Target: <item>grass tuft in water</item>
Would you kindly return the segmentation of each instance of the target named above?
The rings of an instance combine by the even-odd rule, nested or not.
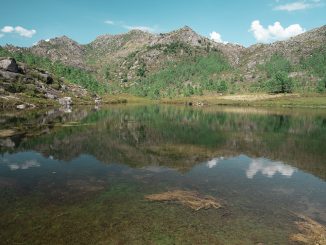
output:
[[[218,200],[211,196],[204,195],[200,195],[198,192],[194,191],[175,190],[173,191],[164,192],[162,193],[149,195],[145,196],[145,198],[151,201],[156,201],[165,202],[170,201],[178,203],[197,211],[201,209],[207,209],[212,208],[217,209],[222,207],[222,206]]]
[[[325,227],[317,222],[306,216],[298,214],[298,218],[300,218],[300,221],[295,222],[296,225],[300,232],[301,233],[294,234],[290,236],[290,240],[296,242],[298,242],[302,244],[316,244],[321,245],[326,244],[326,227]]]

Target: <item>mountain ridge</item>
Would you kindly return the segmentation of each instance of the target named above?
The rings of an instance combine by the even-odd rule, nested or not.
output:
[[[324,25],[283,41],[279,41],[268,44],[256,44],[246,47],[238,44],[226,43],[218,43],[206,37],[200,35],[188,26],[166,33],[153,34],[139,30],[132,30],[126,33],[113,35],[109,34],[100,35],[88,44],[80,44],[66,36],[57,37],[49,40],[42,40],[30,48],[21,48],[10,45],[3,47],[9,51],[28,53],[47,58],[54,62],[58,62],[87,71],[94,75],[99,82],[110,86],[112,91],[129,92],[129,88],[144,86],[153,87],[152,96],[167,88],[172,91],[183,94],[180,90],[187,90],[186,94],[197,93],[201,94],[203,90],[216,88],[221,81],[226,81],[232,87],[240,86],[236,91],[245,86],[241,84],[256,84],[254,88],[247,86],[250,91],[257,89],[265,89],[265,83],[271,76],[267,70],[267,65],[272,66],[276,64],[269,64],[275,55],[279,62],[288,63],[295,68],[286,70],[288,76],[299,81],[297,86],[307,85],[307,81],[315,85],[322,76],[321,71],[317,77],[300,68],[302,61],[306,62],[310,57],[318,55],[321,50],[326,50],[326,25]],[[160,85],[149,86],[154,83],[161,78]],[[148,92],[142,91],[139,93],[146,96]],[[169,78],[170,74],[174,74],[174,78]],[[177,83],[178,90],[172,83]]]
[[[97,37],[88,44],[81,44],[66,36],[56,37],[47,41],[42,40],[35,45],[27,49],[37,55],[46,56],[54,60],[59,60],[69,65],[84,68],[87,66],[83,60],[87,54],[87,50],[98,49],[104,55],[118,53],[118,57],[123,56],[140,49],[145,46],[152,46],[161,44],[165,45],[174,42],[181,42],[189,45],[193,47],[202,47],[206,45],[210,45],[215,48],[219,49],[229,60],[232,65],[241,65],[241,59],[245,56],[258,50],[263,48],[268,50],[268,56],[277,49],[290,48],[285,46],[294,46],[306,41],[308,39],[320,39],[320,37],[324,37],[321,41],[326,42],[326,25],[306,32],[282,41],[278,41],[268,44],[259,43],[246,47],[238,44],[228,43],[218,43],[198,34],[188,26],[183,27],[167,33],[154,34],[138,30],[132,30],[128,32],[114,35],[110,34],[104,34]],[[64,44],[64,51],[59,47]],[[294,60],[297,61],[298,57],[293,56]],[[59,50],[61,55],[53,50]],[[286,51],[280,51],[287,55]],[[69,61],[67,55],[71,55]],[[51,44],[57,48],[50,47]],[[315,47],[310,45],[314,49]]]

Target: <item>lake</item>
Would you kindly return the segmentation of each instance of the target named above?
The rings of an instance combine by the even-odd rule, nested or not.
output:
[[[59,109],[19,112],[2,112],[0,116],[0,238],[1,244],[297,244],[298,236],[312,236],[311,231],[301,228],[304,223],[326,226],[326,110],[292,109],[212,107],[201,108],[161,105],[118,105],[95,109],[85,107],[68,110]],[[147,199],[149,195],[181,191],[193,192],[196,197],[216,200],[222,207],[208,207],[195,210],[179,200],[154,201]]]

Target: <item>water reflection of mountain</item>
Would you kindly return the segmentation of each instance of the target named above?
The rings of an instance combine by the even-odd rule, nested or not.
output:
[[[127,106],[123,107],[114,107],[97,111],[85,109],[76,110],[69,114],[61,113],[53,114],[44,113],[33,115],[22,115],[14,120],[8,116],[3,127],[18,127],[27,132],[11,151],[34,150],[59,159],[69,160],[85,153],[90,154],[105,163],[121,163],[136,167],[152,165],[158,165],[176,168],[180,170],[187,170],[199,162],[219,157],[236,156],[242,153],[256,159],[263,157],[287,163],[320,177],[326,180],[326,151],[323,143],[326,139],[326,113],[319,111],[291,111],[287,110],[274,112],[262,110],[237,109],[229,111],[225,109],[215,109],[209,108],[205,110],[170,106],[142,106],[134,107]],[[26,123],[33,124],[32,129],[27,129]],[[8,150],[2,147],[2,151]]]

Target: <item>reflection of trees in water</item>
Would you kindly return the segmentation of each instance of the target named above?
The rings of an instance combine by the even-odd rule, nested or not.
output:
[[[45,134],[36,137],[26,138],[18,149],[36,149],[47,155],[53,155],[57,158],[68,160],[85,153],[93,155],[100,160],[107,163],[116,162],[124,163],[134,166],[142,166],[152,164],[159,164],[177,168],[189,168],[200,161],[215,157],[245,154],[254,157],[266,157],[292,164],[317,174],[326,179],[324,161],[326,154],[322,143],[326,141],[326,133],[325,120],[323,116],[310,114],[286,114],[233,113],[218,111],[211,111],[207,112],[198,109],[168,106],[146,106],[144,107],[114,107],[93,112],[82,110],[68,116],[60,114],[49,119],[35,117],[34,122],[42,122],[38,125],[50,125],[54,122],[66,123],[79,120],[81,124],[86,126],[52,128]],[[30,123],[30,119],[26,120]]]

